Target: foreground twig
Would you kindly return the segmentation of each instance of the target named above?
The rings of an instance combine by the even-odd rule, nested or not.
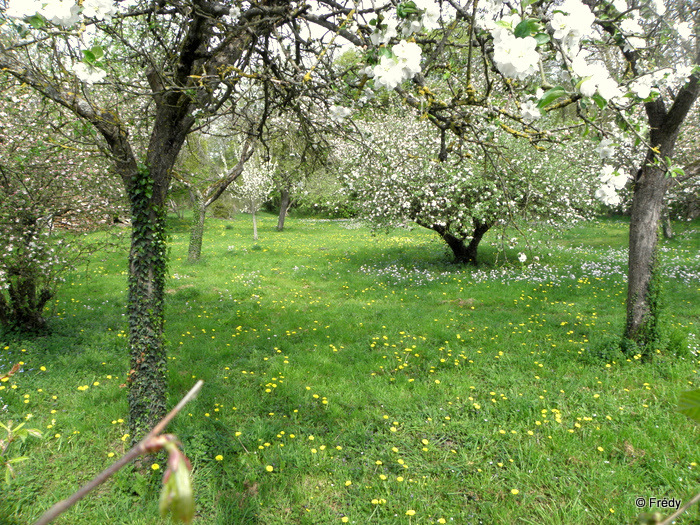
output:
[[[71,496],[57,503],[44,513],[33,525],[43,525],[48,524],[113,475],[123,467],[137,457],[147,452],[148,446],[148,442],[161,433],[169,423],[185,405],[194,398],[203,385],[203,381],[199,380],[194,386],[170,412],[138,443],[116,462],[100,473]]]
[[[698,493],[685,504],[681,507],[673,514],[658,524],[661,525],[669,525],[673,523],[676,519],[684,513],[694,504],[700,501],[700,493]]]

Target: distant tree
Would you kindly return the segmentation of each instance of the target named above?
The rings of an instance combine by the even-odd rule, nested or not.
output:
[[[476,264],[478,247],[485,234],[496,225],[511,224],[521,219],[544,220],[554,223],[577,221],[591,216],[599,206],[593,195],[597,179],[583,158],[573,161],[571,155],[574,150],[563,145],[550,145],[548,151],[540,152],[515,140],[507,134],[495,132],[488,137],[490,148],[468,146],[450,158],[440,157],[441,142],[427,122],[405,116],[374,114],[372,120],[357,121],[357,126],[366,133],[364,145],[348,143],[340,148],[344,162],[340,168],[349,191],[355,195],[355,204],[363,216],[379,227],[393,227],[411,221],[438,233],[450,248],[457,262]]]
[[[240,182],[232,187],[233,194],[243,202],[244,208],[247,212],[252,214],[253,228],[253,239],[258,241],[257,220],[257,213],[265,202],[269,199],[270,194],[273,188],[273,174],[278,167],[270,160],[263,159],[258,155],[245,165]]]
[[[245,165],[253,153],[254,149],[254,138],[251,134],[244,138],[240,153],[231,167],[228,162],[226,151],[218,150],[214,144],[215,139],[210,137],[208,141],[205,135],[191,136],[188,141],[189,147],[185,148],[186,156],[176,177],[177,181],[188,190],[193,207],[193,216],[188,251],[188,262],[197,262],[201,256],[203,236],[207,209],[223,195],[227,189],[242,173]],[[227,141],[226,145],[232,144]]]
[[[264,150],[277,167],[272,174],[273,190],[279,195],[279,208],[277,230],[282,232],[287,214],[295,199],[299,198],[309,178],[317,171],[323,169],[328,160],[329,148],[328,138],[331,132],[338,133],[338,129],[330,129],[327,125],[330,119],[314,116],[298,119],[296,114],[290,113],[271,120],[266,127],[266,133],[262,145]]]

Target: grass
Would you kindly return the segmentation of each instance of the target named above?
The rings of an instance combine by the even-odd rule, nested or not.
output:
[[[636,496],[687,500],[700,488],[697,462],[698,430],[674,409],[680,391],[698,387],[700,259],[699,222],[678,225],[680,235],[662,244],[671,349],[660,349],[651,365],[619,355],[613,348],[624,323],[626,221],[607,219],[561,231],[507,232],[518,240],[505,261],[492,244],[482,247],[483,266],[477,269],[452,266],[439,239],[421,229],[376,235],[352,222],[289,218],[284,232],[274,232],[275,216],[260,217],[260,240],[253,242],[250,218],[242,214],[232,221],[209,220],[201,263],[186,263],[187,226],[172,220],[167,320],[171,406],[199,379],[206,381],[202,393],[172,424],[194,466],[198,523],[303,524],[352,523],[360,524],[503,523],[544,524],[631,523],[641,511],[635,505]],[[0,488],[0,524],[29,523],[59,498],[66,497],[125,451],[127,410],[124,380],[128,365],[125,334],[125,252],[101,254],[87,270],[73,273],[53,305],[52,335],[31,339],[9,334],[0,339],[0,373],[21,359],[24,370],[0,387],[0,421],[23,419],[46,435],[17,448],[32,459],[20,465],[15,482]],[[57,523],[162,523],[156,512],[160,470],[146,475],[125,471],[60,518]],[[677,523],[695,523],[697,510]],[[529,256],[526,265],[516,261],[519,251]]]

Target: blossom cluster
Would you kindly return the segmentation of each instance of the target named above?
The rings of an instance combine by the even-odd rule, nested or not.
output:
[[[582,165],[576,167],[562,160],[566,155],[564,151],[541,154],[503,135],[493,139],[511,152],[501,160],[503,167],[495,170],[478,157],[478,150],[469,153],[469,159],[438,162],[436,156],[441,144],[428,123],[408,117],[390,116],[381,121],[355,121],[365,135],[366,142],[371,143],[371,151],[365,151],[352,143],[337,144],[340,169],[346,188],[356,196],[356,204],[364,218],[379,228],[400,226],[412,221],[431,229],[445,229],[458,238],[468,241],[473,235],[476,223],[495,225],[516,216],[526,215],[531,218],[555,217],[573,223],[588,216],[596,206],[592,197],[595,180],[585,165],[590,159],[578,153]]]
[[[391,90],[397,87],[405,80],[413,78],[415,74],[421,72],[421,67],[420,63],[422,50],[417,44],[403,40],[401,42],[393,46],[391,56],[383,55],[379,63],[372,68],[367,69],[368,76],[374,77],[375,81],[375,87],[380,88],[384,87]]]
[[[373,67],[366,68],[365,72],[370,78],[374,76],[376,89],[386,88],[391,90],[421,71],[420,63],[422,50],[415,42],[407,42],[407,38],[422,30],[430,31],[439,27],[440,9],[439,5],[433,0],[413,0],[410,7],[403,5],[396,16],[391,16],[380,22],[375,21],[375,30],[370,36],[370,41],[374,46],[387,46],[401,34],[404,38],[397,44],[392,46],[389,53],[385,47],[378,63]]]
[[[117,12],[113,0],[85,0],[78,2],[71,0],[53,0],[49,2],[41,0],[9,0],[5,11],[5,15],[12,18],[21,19],[39,15],[51,23],[65,27],[71,27],[81,20],[81,16],[93,18],[99,20],[109,20]]]

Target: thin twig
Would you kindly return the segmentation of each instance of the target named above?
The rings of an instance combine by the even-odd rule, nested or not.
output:
[[[684,513],[694,504],[700,501],[700,493],[698,493],[690,500],[686,504],[681,507],[673,514],[660,523],[659,521],[659,525],[669,525],[673,523],[676,519]]]
[[[154,437],[160,434],[168,424],[186,404],[194,398],[203,385],[203,381],[199,380],[192,388],[172,410],[138,443],[133,447],[123,456],[109,467],[101,472],[71,496],[57,503],[44,513],[33,525],[44,525],[48,524],[113,475],[127,464],[140,455],[145,453],[147,448],[147,443]]]

